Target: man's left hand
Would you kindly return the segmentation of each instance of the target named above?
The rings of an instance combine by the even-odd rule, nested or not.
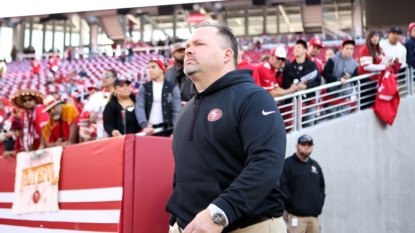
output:
[[[212,222],[212,217],[211,219],[210,211],[207,209],[203,210],[203,211],[196,215],[192,222],[190,222],[184,230],[183,233],[218,233],[222,232],[222,231],[224,227],[223,227]]]

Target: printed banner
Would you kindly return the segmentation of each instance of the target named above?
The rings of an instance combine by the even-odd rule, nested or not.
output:
[[[16,171],[14,193],[14,200],[12,210],[14,214],[22,214],[40,212],[54,212],[59,210],[58,203],[58,187],[60,168],[61,159],[63,148],[61,147],[48,148],[48,149],[29,152],[24,152],[18,153],[16,160]]]

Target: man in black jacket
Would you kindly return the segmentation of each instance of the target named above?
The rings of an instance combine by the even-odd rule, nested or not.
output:
[[[236,70],[237,56],[237,41],[229,27],[211,23],[203,23],[198,25],[186,44],[184,70],[194,83],[196,94],[183,108],[178,118],[173,137],[173,150],[175,162],[174,191],[166,207],[167,211],[177,217],[177,222],[171,229],[172,233],[221,232],[246,233],[269,232],[276,233],[287,232],[282,217],[284,196],[279,189],[279,180],[283,167],[286,139],[284,123],[273,98],[264,89],[254,85],[250,70]]]
[[[285,204],[285,209],[287,213],[288,233],[320,233],[320,225],[317,217],[321,214],[325,198],[325,184],[322,169],[316,161],[310,158],[313,147],[313,139],[307,135],[303,135],[298,139],[297,152],[292,156],[286,159],[285,161],[283,173],[280,182],[282,191],[287,197]]]
[[[282,85],[284,89],[289,89],[292,84],[297,84],[299,90],[311,89],[320,85],[321,83],[321,78],[317,66],[314,62],[307,58],[306,54],[307,50],[307,43],[303,40],[298,40],[294,48],[294,52],[295,60],[285,66],[283,74],[283,85]],[[314,125],[314,121],[315,115],[317,108],[315,97],[315,93],[310,93],[303,97],[307,106],[307,110],[303,117],[304,127]]]
[[[177,85],[178,85],[181,94],[181,98],[183,102],[188,102],[192,98],[194,94],[192,91],[192,82],[189,77],[187,77],[183,70],[184,56],[185,56],[184,52],[185,48],[183,44],[180,42],[173,45],[172,44],[171,53],[174,60],[174,65],[165,71],[165,80]]]
[[[160,59],[152,59],[148,64],[149,75],[152,81],[146,83],[140,86],[136,100],[136,107],[135,111],[137,120],[140,126],[147,135],[154,135],[154,128],[164,128],[164,132],[156,134],[160,136],[170,136],[175,125],[178,114],[181,108],[180,92],[177,86],[169,82],[164,80],[165,67],[163,63]]]
[[[409,31],[410,37],[406,42],[405,45],[407,52],[407,63],[414,68],[415,68],[415,22],[411,22],[408,27]]]

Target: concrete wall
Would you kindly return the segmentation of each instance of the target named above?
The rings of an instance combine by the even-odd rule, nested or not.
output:
[[[375,233],[401,233],[415,232],[415,172],[415,95],[401,100],[398,115],[393,126],[387,126],[380,121],[371,109],[318,125],[309,129],[305,129],[300,132],[295,132],[288,135],[287,149],[288,157],[294,153],[297,138],[303,134],[308,134],[313,137],[315,145],[311,157],[317,160],[322,167],[326,183],[326,200],[320,220],[323,233],[348,233],[352,232]]]
[[[402,28],[407,30],[407,25],[409,25],[409,23],[414,21],[413,12],[414,7],[415,9],[415,1],[411,0],[364,0],[364,8],[366,12],[366,24],[369,29],[375,29],[379,26],[383,26],[383,29],[389,30],[394,24],[399,25],[406,26],[405,28]]]

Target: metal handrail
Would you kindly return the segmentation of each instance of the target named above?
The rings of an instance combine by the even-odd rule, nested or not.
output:
[[[326,89],[333,87],[337,87],[338,86],[343,85],[340,81],[336,81],[336,82],[325,84],[320,86],[305,90],[299,91],[295,93],[286,95],[279,97],[274,98],[275,101],[279,101],[288,99],[292,98],[296,96],[301,96]],[[346,80],[346,83],[356,82],[356,81],[368,78],[379,74],[381,72],[377,72],[375,73],[371,73],[357,76]],[[406,65],[404,65],[400,68],[405,68],[409,67]]]
[[[371,93],[371,89],[365,87],[377,82],[377,80],[361,82],[364,79],[380,74],[379,72],[357,76],[346,80],[346,83],[355,83],[354,87],[347,87],[311,97],[303,98],[308,94],[318,92],[330,88],[344,85],[339,81],[327,84],[279,97],[273,98],[279,105],[280,110],[284,110],[281,114],[284,118],[286,125],[286,130],[298,131],[307,126],[329,119],[335,118],[360,111],[362,107],[373,104],[373,98],[377,93]],[[414,68],[404,65],[400,68],[406,70],[395,74],[400,94],[405,96],[414,95],[415,83],[414,77],[415,77]],[[355,93],[340,94],[340,92],[355,89]],[[346,101],[330,105],[334,102],[343,99],[347,99]],[[315,103],[303,105],[311,100],[317,100]],[[322,99],[329,96],[333,97],[329,99]],[[291,100],[289,104],[285,100]],[[335,94],[339,94],[339,96],[332,96]]]

